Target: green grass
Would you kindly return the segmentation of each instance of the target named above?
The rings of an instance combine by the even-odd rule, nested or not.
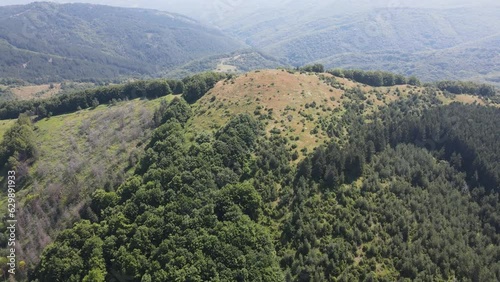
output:
[[[275,70],[262,70],[239,75],[231,80],[218,83],[212,90],[193,105],[194,117],[187,122],[188,138],[195,138],[200,131],[213,132],[237,114],[248,113],[265,123],[268,135],[272,134],[273,129],[279,129],[281,136],[289,139],[290,149],[300,151],[306,148],[309,152],[330,138],[320,123],[327,124],[334,119],[334,123],[342,123],[343,116],[349,111],[346,107],[352,103],[365,105],[362,113],[365,117],[382,107],[395,101],[411,99],[414,95],[421,96],[428,92],[426,88],[403,85],[388,87],[374,87],[337,77],[336,80],[342,87],[335,88],[329,85],[316,74],[296,73],[292,74],[285,71]],[[436,97],[445,103],[457,102],[470,103],[479,98],[469,95],[454,95],[446,98],[439,90]],[[355,89],[359,87],[365,93],[366,101],[348,94],[345,90]],[[333,138],[337,142],[342,143],[348,135],[345,127],[338,130]],[[266,117],[272,108],[271,118]],[[315,101],[316,107],[309,106]],[[377,92],[382,100],[377,99]],[[303,157],[301,153],[298,161]]]

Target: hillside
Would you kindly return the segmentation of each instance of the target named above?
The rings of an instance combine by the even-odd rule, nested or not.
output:
[[[369,277],[388,280],[421,277],[447,279],[476,276],[482,281],[494,281],[498,237],[497,192],[499,188],[497,135],[498,107],[491,98],[465,94],[455,95],[433,88],[405,84],[383,87],[375,87],[329,74],[278,69],[254,71],[235,76],[200,74],[183,80],[184,98],[204,80],[214,86],[190,105],[177,96],[148,100],[143,98],[101,105],[70,113],[58,114],[33,122],[34,157],[14,164],[20,175],[18,220],[23,234],[18,255],[26,267],[16,277],[22,281],[28,275],[41,281],[76,281],[98,277],[109,281],[126,277],[133,279],[172,280],[193,276],[205,281],[218,276],[223,281],[232,281],[238,277],[261,277],[263,281],[316,281]],[[105,87],[83,93],[90,97],[120,90],[127,94],[130,87],[143,88],[141,81],[122,86]],[[10,134],[17,121],[4,120],[0,122],[0,141]],[[169,93],[140,93],[132,91],[133,96],[159,97]],[[449,253],[446,259],[435,252],[438,244]],[[472,244],[452,236],[477,237]],[[470,263],[467,269],[458,267],[456,260]],[[150,85],[162,86],[157,80],[145,83],[147,90]],[[445,204],[460,201],[460,210]],[[435,202],[428,206],[428,194],[434,195]],[[45,105],[61,105],[55,99]],[[419,248],[424,251],[424,257],[417,257]],[[77,99],[79,105],[86,105],[85,99]],[[70,103],[72,95],[60,100]],[[173,87],[178,82],[167,80]],[[441,138],[444,131],[449,138]],[[441,214],[431,218],[427,214]],[[137,261],[148,261],[147,266]]]
[[[19,222],[22,246],[19,250],[20,261],[24,261],[28,267],[39,260],[41,250],[54,240],[61,230],[69,227],[86,213],[89,198],[95,189],[116,186],[130,175],[130,169],[137,161],[144,144],[149,138],[153,127],[153,113],[159,104],[160,100],[144,101],[138,99],[127,102],[120,102],[115,105],[103,105],[91,110],[84,110],[38,121],[34,125],[34,137],[37,149],[37,161],[28,168],[28,161],[16,168],[18,180],[23,189],[17,192],[18,206],[17,220]],[[15,120],[1,120],[0,125],[0,142],[6,130],[14,124]],[[7,197],[2,197],[2,203],[7,204]],[[4,179],[4,168],[0,180]]]
[[[491,97],[480,97],[466,94],[454,95],[431,86],[424,87],[404,84],[387,87],[373,87],[326,73],[311,73],[288,70],[259,70],[236,76],[201,74],[185,80],[184,100],[177,98],[161,105],[154,116],[161,116],[161,124],[152,133],[131,175],[117,187],[98,188],[91,196],[83,220],[63,231],[43,252],[30,277],[42,281],[119,280],[142,281],[209,280],[232,281],[276,281],[431,280],[496,281],[500,276],[499,252],[500,230],[498,193],[500,189],[498,131],[500,110]],[[200,94],[202,84],[209,91]]]
[[[190,16],[212,23],[251,46],[280,59],[287,59],[290,65],[300,65],[313,62],[323,63],[328,67],[355,68],[392,71],[406,75],[415,75],[425,81],[449,79],[470,79],[498,84],[499,56],[498,31],[500,27],[499,6],[493,1],[468,2],[464,1],[355,1],[312,1],[292,2],[287,0],[271,1],[233,2],[201,3],[197,0],[183,1],[170,0],[169,3],[176,3],[176,10]]]
[[[165,76],[169,77],[180,78],[195,74],[204,71],[211,71],[233,73],[242,73],[258,69],[270,69],[278,67],[283,67],[289,65],[283,61],[253,49],[245,49],[226,54],[217,55],[202,59],[193,61],[186,64],[166,73]]]
[[[16,78],[38,83],[65,80],[108,80],[122,77],[156,75],[161,72],[174,69],[190,61],[214,55],[232,52],[242,47],[240,43],[227,37],[217,30],[180,15],[152,10],[120,8],[86,4],[60,4],[40,2],[21,6],[0,6],[0,51],[3,55],[0,61],[0,78]]]
[[[415,9],[385,9],[338,18],[309,18],[307,23],[299,21],[290,26],[286,21],[278,26],[267,27],[265,22],[258,26],[251,26],[237,32],[240,36],[250,39],[246,42],[275,56],[288,58],[292,64],[300,65],[313,61],[324,63],[328,67],[375,69],[383,69],[407,75],[415,75],[426,81],[446,79],[476,79],[498,83],[491,75],[498,77],[498,45],[498,29],[500,25],[499,10],[494,8],[490,9],[478,9],[425,10]],[[294,35],[289,37],[289,30],[295,30]]]
[[[379,69],[399,73],[407,76],[414,75],[425,81],[450,79],[471,80],[499,85],[498,31],[500,27],[499,6],[491,1],[472,3],[450,1],[435,3],[428,1],[418,3],[382,1],[365,1],[353,3],[343,0],[333,3],[326,1],[310,1],[291,4],[289,0],[241,2],[218,1],[214,2],[169,0],[160,3],[154,2],[142,4],[147,7],[186,14],[206,24],[201,24],[178,14],[150,10],[117,8],[85,4],[60,5],[41,3],[22,6],[5,6],[0,9],[0,50],[10,58],[2,63],[1,77],[20,78],[40,83],[50,80],[107,80],[119,77],[167,75],[179,77],[198,72],[217,69],[220,64],[224,70],[231,70],[235,67],[241,71],[287,65],[301,65],[309,63],[322,63],[328,67],[355,68],[370,70]],[[233,51],[250,47],[256,51],[249,60],[225,67],[224,60],[234,56]],[[102,2],[114,5],[134,6],[131,4],[110,0]],[[36,76],[41,70],[45,73],[45,77]],[[37,44],[26,44],[34,38]],[[74,17],[76,21],[68,21]]]
[[[291,65],[295,66],[311,63],[321,63],[330,68],[354,68],[368,70],[385,70],[409,76],[414,75],[427,82],[447,79],[476,81],[499,85],[499,35],[500,21],[498,4],[445,3],[439,8],[428,8],[436,5],[428,2],[412,3],[377,1],[364,1],[359,3],[312,1],[290,4],[288,0],[243,2],[211,2],[171,0],[167,2],[143,4],[149,7],[186,14],[201,22],[176,14],[151,10],[122,8],[85,4],[63,4],[38,3],[21,6],[0,6],[0,50],[8,60],[0,60],[0,78],[20,78],[37,84],[63,80],[106,81],[133,76],[143,77],[164,75],[180,77],[206,70],[242,71]],[[247,58],[226,64],[239,53]],[[118,2],[109,0],[105,2],[117,6]]]
[[[500,72],[497,67],[500,62],[499,51],[497,46],[500,46],[500,34],[496,34],[477,41],[461,44],[448,48],[437,50],[428,50],[411,53],[403,52],[386,52],[382,51],[378,52],[354,53],[339,54],[318,60],[316,63],[320,62],[330,67],[370,69],[382,69],[397,73],[409,75],[414,75],[426,81],[436,81],[444,79],[458,80],[463,79],[471,80],[493,84],[499,87],[500,79]]]
[[[449,48],[463,43],[477,41],[497,33],[498,21],[498,9],[492,9],[486,12],[480,9],[463,9],[443,10],[411,9],[400,8],[396,9],[380,9],[369,12],[340,17],[314,19],[304,27],[299,29],[301,21],[289,28],[281,27],[277,33],[273,33],[273,38],[268,38],[261,36],[266,30],[260,29],[260,35],[245,31],[241,35],[248,36],[256,36],[249,42],[253,45],[261,47],[265,50],[272,50],[272,53],[282,52],[285,56],[301,63],[315,59],[326,57],[331,54],[382,51],[398,51],[412,53],[420,51],[435,50]],[[287,29],[295,28],[299,30],[292,36],[287,36]]]
[[[335,128],[324,126],[334,119],[338,122],[352,104],[362,104],[365,116],[372,113],[381,107],[400,100],[405,100],[413,97],[426,96],[433,93],[436,102],[448,104],[454,102],[474,103],[485,104],[483,100],[476,96],[468,95],[455,95],[451,97],[445,96],[443,92],[410,85],[398,85],[390,87],[374,87],[326,73],[321,74],[282,70],[259,70],[246,73],[230,80],[220,82],[197,102],[194,106],[194,116],[188,123],[188,131],[196,132],[220,127],[238,114],[247,113],[264,122],[266,126],[266,131],[271,135],[275,134],[291,140],[289,145],[294,147],[299,152],[306,148],[309,152],[322,143],[333,138],[339,141],[347,135],[338,124]],[[359,90],[363,93],[362,98],[358,97]]]

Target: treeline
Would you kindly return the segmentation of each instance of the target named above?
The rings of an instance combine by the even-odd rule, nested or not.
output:
[[[307,65],[297,69],[300,71],[309,72],[322,73],[326,70],[322,64],[313,64],[311,65]]]
[[[113,100],[121,100],[132,99],[141,97],[148,98],[154,98],[159,97],[173,93],[172,88],[177,89],[179,81],[155,80],[149,81],[137,81],[122,85],[107,86],[75,93],[68,94],[64,94],[47,99],[40,100],[16,101],[5,102],[0,104],[0,119],[11,119],[15,118],[22,113],[28,112],[41,118],[73,112],[111,102]]]
[[[0,84],[0,101],[8,101],[14,99],[15,97],[11,90],[8,88],[2,88]]]
[[[440,81],[430,85],[432,85],[440,89],[440,90],[449,92],[455,94],[468,94],[486,97],[496,96],[497,92],[494,86],[486,84],[482,84],[469,81],[465,82],[466,81]]]
[[[408,84],[418,86],[422,84],[415,76],[407,77],[402,75],[396,74],[390,72],[378,71],[350,70],[340,69],[332,69],[330,70],[326,70],[326,72],[336,76],[350,79],[360,83],[363,83],[368,85],[377,87],[380,86],[388,86],[401,85]],[[298,67],[294,70],[296,70],[304,72],[325,73],[325,67],[321,64],[313,64],[311,65],[306,65],[302,67]]]
[[[206,73],[197,74],[193,76],[183,79],[183,83],[185,84],[185,91],[182,97],[189,103],[194,103],[204,95],[205,95],[207,91],[214,87],[217,82],[221,80],[231,78],[233,75],[223,73],[209,72],[204,72]]]
[[[22,86],[29,85],[29,83],[20,79],[10,78],[0,78],[0,84],[8,86]]]
[[[141,98],[153,99],[170,94],[182,94],[187,101],[192,103],[202,96],[220,80],[229,77],[225,74],[208,72],[177,80],[158,79],[150,80],[140,80],[121,85],[106,86],[73,93],[64,94],[47,99],[40,100],[20,101],[8,101],[0,103],[0,119],[12,119],[17,118],[19,114],[27,112],[41,118],[68,113],[74,112],[78,110],[94,107],[100,104],[106,104],[115,101],[130,99]]]
[[[38,156],[37,146],[33,130],[34,130],[32,122],[29,116],[25,114],[21,114],[17,120],[5,133],[0,145],[0,169],[6,166],[10,169],[15,170],[21,175],[26,174],[27,164],[34,162]]]
[[[389,86],[409,84],[412,85],[419,86],[421,83],[416,77],[412,76],[408,78],[402,75],[381,71],[374,71],[352,70],[333,69],[326,71],[335,76],[347,78],[355,81],[361,83],[376,87],[381,86]]]

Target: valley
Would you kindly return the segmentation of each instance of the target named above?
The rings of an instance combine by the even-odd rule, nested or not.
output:
[[[500,8],[495,1],[346,1],[294,1],[286,0],[226,1],[174,0],[139,2],[116,0],[86,0],[81,3],[35,2],[8,0],[0,5],[0,187],[0,205],[4,210],[0,226],[0,279],[7,281],[59,282],[150,281],[225,281],[308,282],[339,281],[500,281],[500,48]],[[7,228],[12,218],[17,219],[15,232]],[[15,263],[7,264],[15,253]]]

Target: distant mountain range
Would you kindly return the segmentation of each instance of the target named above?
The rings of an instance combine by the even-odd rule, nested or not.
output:
[[[219,65],[229,64],[229,69],[240,71],[281,66],[300,66],[312,63],[322,63],[328,68],[352,68],[368,70],[386,70],[409,76],[414,75],[425,81],[456,79],[480,81],[500,85],[500,7],[489,2],[472,4],[461,1],[452,5],[444,0],[442,7],[430,9],[430,1],[409,5],[402,1],[363,1],[352,3],[345,1],[303,1],[291,2],[287,0],[245,2],[231,1],[166,0],[160,4],[155,2],[143,5],[185,13],[197,20],[176,14],[151,10],[113,7],[88,4],[69,4],[37,3],[21,6],[0,6],[0,78],[18,78],[32,82],[45,82],[65,80],[106,80],[136,76],[143,77],[165,75],[181,76],[195,72],[218,69]],[[107,4],[119,4],[110,0]]]
[[[377,9],[362,9],[358,12],[354,12],[350,9],[334,4],[307,7],[302,3],[303,8],[295,6],[272,10],[255,11],[252,17],[239,16],[239,20],[220,21],[221,28],[255,48],[275,57],[285,59],[292,65],[301,65],[313,62],[322,63],[327,67],[379,69],[397,72],[406,75],[415,75],[424,80],[459,79],[470,79],[495,83],[500,81],[500,11],[499,7],[479,7],[444,9],[432,9],[393,7]],[[339,13],[343,9],[351,11],[344,14]]]
[[[181,15],[153,10],[120,8],[86,4],[58,4],[41,2],[25,5],[0,7],[0,52],[3,56],[0,60],[0,78],[19,78],[33,82],[43,82],[59,80],[111,79],[119,77],[153,75],[174,69],[191,61],[211,56],[235,51],[243,47],[241,43],[225,35],[218,30]]]
[[[230,1],[166,0],[161,2],[175,11],[217,26],[232,36],[269,55],[297,66],[310,63],[323,63],[328,68],[345,68],[378,69],[396,72],[406,75],[415,75],[425,81],[449,79],[461,79],[481,81],[500,85],[500,35],[500,6],[498,1],[483,0],[475,1],[453,0],[440,1],[374,0],[350,1],[346,0],[326,1],[318,0],[302,1],[280,0]],[[159,9],[164,7],[154,3]]]

